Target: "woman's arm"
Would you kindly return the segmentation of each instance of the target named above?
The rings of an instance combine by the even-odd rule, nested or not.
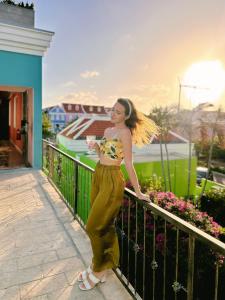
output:
[[[97,142],[93,141],[90,141],[88,144],[88,148],[90,149],[94,149],[99,157],[100,157],[100,148]]]
[[[94,149],[100,159],[100,148],[98,144],[99,143],[92,141],[94,142],[90,141],[88,146],[90,149]],[[104,137],[108,129],[107,127],[104,132]]]
[[[132,185],[138,198],[143,200],[150,201],[149,196],[141,192],[137,176],[136,172],[133,165],[132,148],[132,138],[131,133],[129,129],[127,131],[127,129],[121,131],[120,138],[122,142],[123,146],[124,158],[125,165]]]

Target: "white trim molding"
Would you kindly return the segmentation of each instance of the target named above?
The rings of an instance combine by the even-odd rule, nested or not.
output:
[[[2,50],[20,53],[29,54],[33,55],[44,56],[44,54],[50,46],[50,43],[54,34],[54,32],[47,31],[39,29],[34,28],[34,29],[22,27],[0,23],[0,50]]]

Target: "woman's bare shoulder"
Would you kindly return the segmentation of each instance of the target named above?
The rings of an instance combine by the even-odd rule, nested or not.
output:
[[[104,135],[108,133],[112,130],[113,127],[107,127],[104,131]]]
[[[122,128],[124,129],[120,129],[119,135],[122,139],[126,138],[124,139],[130,139],[131,137],[131,132],[129,128]]]

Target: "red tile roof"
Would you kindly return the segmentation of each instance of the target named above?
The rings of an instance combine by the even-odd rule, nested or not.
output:
[[[64,103],[62,103],[62,105],[66,113],[84,113],[83,108],[82,110],[82,105],[80,104]],[[70,107],[72,109],[69,109],[69,105]]]
[[[103,137],[104,133],[104,130],[109,127],[111,127],[114,125],[109,121],[104,121],[106,120],[99,121],[101,120],[96,120],[81,134],[81,137],[86,137],[88,135],[95,135],[101,137]]]
[[[103,137],[104,133],[104,130],[109,127],[112,127],[113,125],[110,121],[102,120],[95,120],[84,132],[83,131],[77,139],[84,138],[88,135],[95,135],[99,137]],[[64,129],[62,133],[59,133],[62,135],[68,138],[72,138],[71,139],[81,130],[80,126],[85,123],[89,121],[91,119],[85,119],[77,126],[80,128],[76,129],[76,127],[71,134],[67,135],[67,133],[73,128],[71,127],[67,128],[69,129]]]
[[[66,113],[83,113],[92,114],[103,115],[107,114],[109,108],[105,109],[104,106],[86,105],[80,104],[66,103],[62,103],[62,105]]]
[[[87,105],[83,105],[83,109],[85,113],[92,114],[96,114],[103,115],[101,114],[105,115],[106,113],[105,108],[104,110],[104,106],[99,106]]]

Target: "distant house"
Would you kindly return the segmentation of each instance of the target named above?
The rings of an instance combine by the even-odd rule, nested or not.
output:
[[[66,122],[66,115],[64,109],[59,105],[55,105],[57,106],[53,106],[43,109],[43,112],[47,113],[52,125],[52,131],[54,132],[58,132],[62,130],[65,126]]]
[[[187,124],[190,124],[190,120],[192,119],[192,140],[194,141],[203,140],[201,139],[211,140],[212,130],[214,122],[215,123],[217,116],[217,111],[198,111],[194,113],[190,111],[182,111],[182,119],[184,122],[184,124],[179,124],[174,130],[175,132],[184,137],[188,139],[189,134]],[[220,134],[221,136],[225,137],[225,112],[221,112],[220,117],[217,121],[216,132],[216,134]]]
[[[61,131],[65,126],[79,118],[90,118],[95,115],[100,116],[108,116],[110,109],[111,108],[106,108],[103,106],[85,105],[81,104],[67,103],[61,103],[63,104],[49,107],[42,109],[44,110],[42,111],[47,113],[52,124],[52,131],[57,133],[59,129],[59,127]]]
[[[110,121],[109,116],[82,116],[68,126],[57,135],[57,141],[69,150],[76,152],[83,152],[87,151],[86,136],[89,135],[95,135],[97,140],[101,139],[103,137],[104,131],[107,127],[111,127],[114,125]]]
[[[80,117],[89,117],[95,115],[107,115],[108,113],[108,111],[102,106],[87,105],[79,104],[66,103],[62,103],[62,106],[65,112],[66,116],[66,124],[70,123],[70,122],[75,120],[79,118]]]

